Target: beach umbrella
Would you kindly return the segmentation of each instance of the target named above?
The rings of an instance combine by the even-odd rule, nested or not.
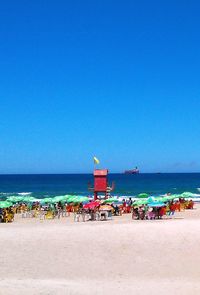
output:
[[[88,203],[89,202],[89,198],[87,197],[81,197],[77,200],[81,203],[86,203],[87,202]]]
[[[114,198],[110,198],[103,201],[105,203],[119,203],[119,200],[118,199],[113,197]]]
[[[23,198],[25,197],[21,196],[11,196],[6,199],[6,200],[10,202],[15,203],[23,201]]]
[[[33,197],[27,196],[22,198],[24,199],[22,201],[26,203],[29,203],[38,202],[39,200]]]
[[[189,192],[185,192],[181,194],[181,197],[186,198],[191,198],[193,195],[193,193]]]
[[[164,197],[154,197],[154,201],[157,202],[165,202],[163,201]]]
[[[148,200],[139,200],[135,201],[132,205],[133,206],[139,206],[148,204]]]
[[[0,208],[7,208],[12,206],[13,204],[11,202],[5,201],[1,201],[0,204]]]
[[[100,203],[96,201],[93,201],[89,203],[84,205],[83,208],[86,209],[93,209],[99,206],[100,204]]]
[[[76,197],[73,198],[73,200],[72,198],[70,202],[74,204],[78,204],[81,203],[80,198]]]
[[[109,205],[101,205],[99,208],[99,210],[104,211],[108,211],[113,210],[113,207]]]
[[[152,202],[156,201],[154,197],[150,197],[147,199],[148,203],[152,203]]]
[[[72,196],[67,199],[67,203],[74,203],[78,202],[78,199],[80,199],[76,196]]]
[[[67,200],[66,196],[57,196],[53,198],[53,202],[56,203],[63,201],[66,201]]]
[[[138,193],[138,198],[148,198],[149,196],[149,194],[145,193],[140,193],[139,195]]]
[[[60,196],[60,200],[59,201],[63,203],[69,203],[69,200],[73,200],[77,197],[76,196],[68,195],[63,195],[65,196]]]
[[[169,197],[167,196],[159,198],[159,201],[162,202],[166,202],[170,201]]]
[[[148,207],[161,207],[165,206],[165,204],[161,202],[153,202],[151,203],[150,204],[149,202]]]
[[[43,198],[45,199],[41,199],[40,203],[43,204],[53,204],[54,202],[53,198]]]
[[[167,196],[168,200],[173,200],[177,198],[180,198],[180,195],[176,194],[172,194],[172,195]]]

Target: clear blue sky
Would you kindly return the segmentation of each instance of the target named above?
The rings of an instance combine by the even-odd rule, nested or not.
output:
[[[0,129],[0,173],[50,173],[91,172],[93,168],[92,156],[96,155],[101,161],[100,167],[107,167],[112,172],[119,172],[138,165],[142,172],[183,172],[200,171],[200,34],[199,1],[93,1],[37,1],[11,1],[2,1],[0,8]]]

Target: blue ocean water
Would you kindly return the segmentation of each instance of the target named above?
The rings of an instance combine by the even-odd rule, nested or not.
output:
[[[41,198],[41,197],[54,196],[67,194],[90,195],[92,194],[88,190],[88,182],[93,183],[93,174],[55,174],[42,175],[36,174],[38,175],[0,175],[0,196],[3,197],[10,195],[15,195],[19,193],[26,193],[30,192],[33,196]],[[200,173],[174,173],[168,174],[162,173],[164,174],[137,174],[133,175],[123,174],[109,174],[109,182],[115,181],[115,189],[112,195],[123,196],[134,196],[140,193],[145,192],[153,195],[157,195],[167,193],[181,193],[185,191],[191,191],[189,192],[200,194]]]

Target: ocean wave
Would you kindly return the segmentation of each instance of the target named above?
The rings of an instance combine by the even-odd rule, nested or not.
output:
[[[13,193],[10,193],[0,192],[0,195],[4,195],[2,196],[6,195],[4,196],[9,195]]]
[[[31,192],[20,192],[22,193],[17,193],[17,194],[22,196],[31,195],[33,193]]]

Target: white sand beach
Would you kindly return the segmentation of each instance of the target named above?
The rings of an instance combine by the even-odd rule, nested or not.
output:
[[[87,294],[158,294],[189,295],[200,294],[200,256],[199,252],[200,238],[200,207],[196,205],[196,209],[175,214],[175,219],[146,221],[132,221],[130,214],[115,218],[110,221],[99,221],[74,223],[72,217],[55,220],[23,219],[17,216],[13,224],[0,224],[1,235],[0,268],[0,294],[8,295],[19,294],[68,294],[72,295]]]

